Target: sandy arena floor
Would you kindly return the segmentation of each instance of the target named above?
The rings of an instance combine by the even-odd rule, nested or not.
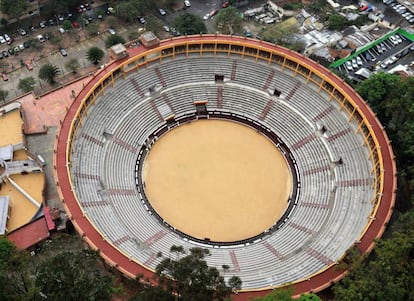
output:
[[[292,179],[287,163],[276,147],[263,135],[244,125],[233,122],[220,120],[199,120],[179,127],[169,132],[156,142],[145,161],[143,176],[146,194],[152,206],[168,223],[184,233],[200,239],[208,238],[213,241],[224,241],[228,242],[242,240],[259,234],[276,222],[287,208],[287,201],[292,189]]]

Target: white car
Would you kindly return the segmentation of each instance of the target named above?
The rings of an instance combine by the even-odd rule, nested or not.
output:
[[[352,59],[352,66],[354,69],[358,69],[358,65],[356,59]]]
[[[210,14],[208,12],[207,14],[203,16],[204,21],[205,20],[208,20],[210,18]]]
[[[114,29],[110,28],[108,28],[108,32],[113,35],[117,34],[116,33]]]
[[[161,8],[159,8],[159,12],[161,16],[165,16],[166,15],[166,11]]]
[[[396,37],[394,36],[390,36],[389,38],[391,41],[393,45],[398,45],[399,43]]]
[[[170,28],[166,25],[164,25],[163,28],[166,32],[169,32],[170,30]]]
[[[345,63],[347,70],[352,71],[353,70],[352,63],[349,61],[348,61]]]
[[[8,34],[4,34],[4,37],[7,42],[9,42],[11,39]]]
[[[190,1],[186,0],[184,2],[184,4],[186,7],[190,7],[191,5]]]
[[[363,62],[361,58],[358,56],[357,55],[356,60],[358,65],[361,66],[362,66]]]
[[[6,41],[3,36],[0,35],[0,43],[2,44],[6,43]]]

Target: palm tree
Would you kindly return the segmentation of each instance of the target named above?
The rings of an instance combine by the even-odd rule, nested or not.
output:
[[[97,47],[91,47],[87,52],[86,56],[88,60],[92,63],[96,65],[101,61],[104,56],[104,51]]]
[[[60,74],[60,71],[58,67],[54,65],[50,64],[46,64],[42,66],[39,71],[39,77],[47,82],[52,83],[52,84],[55,83],[55,77]]]

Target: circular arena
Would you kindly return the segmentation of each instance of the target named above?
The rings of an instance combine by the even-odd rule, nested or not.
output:
[[[363,253],[371,252],[375,239],[381,236],[391,215],[395,199],[396,175],[394,157],[386,134],[373,113],[356,92],[325,68],[295,52],[261,41],[239,37],[216,35],[198,35],[162,40],[159,46],[149,49],[142,46],[130,49],[128,58],[113,62],[100,71],[83,89],[68,110],[57,137],[54,161],[55,176],[60,196],[75,228],[91,247],[98,250],[107,263],[131,278],[141,274],[150,277],[163,257],[174,256],[169,252],[171,245],[181,245],[186,249],[201,247],[209,249],[208,264],[222,270],[222,264],[230,267],[224,275],[226,279],[237,274],[243,281],[242,290],[231,299],[241,300],[264,295],[273,288],[293,283],[295,294],[321,291],[343,277],[347,271],[337,266],[345,259],[347,250],[355,246]]]

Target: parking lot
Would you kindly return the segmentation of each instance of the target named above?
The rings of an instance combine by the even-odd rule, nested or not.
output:
[[[368,49],[364,49],[354,54],[337,67],[338,70],[343,73],[352,76],[362,68],[365,68],[370,71],[379,71],[381,70],[386,71],[399,64],[410,64],[414,59],[414,43],[401,34],[396,33],[372,43]]]

